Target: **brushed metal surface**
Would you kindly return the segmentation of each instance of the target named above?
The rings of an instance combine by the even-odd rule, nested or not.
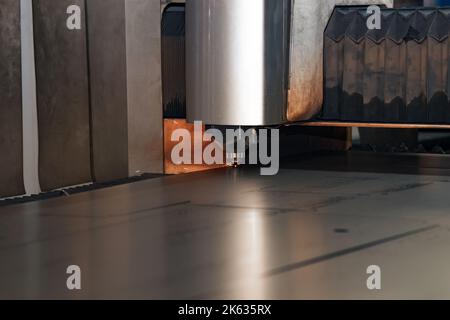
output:
[[[447,157],[414,156],[414,168],[439,168],[436,176],[354,172],[343,166],[347,172],[316,171],[320,167],[333,168],[338,158],[319,156],[309,161],[312,171],[296,169],[299,162],[292,163],[291,169],[282,169],[277,176],[263,177],[253,168],[228,169],[196,174],[169,176],[63,198],[0,208],[0,298],[135,299],[357,299],[412,299],[416,298],[443,299],[450,297],[450,257],[448,253],[450,241],[449,162]],[[371,168],[409,167],[410,163],[402,156],[371,155],[356,162],[369,164]],[[382,291],[367,290],[367,267],[374,264],[382,267]],[[82,291],[68,291],[66,268],[74,264],[81,266]]]
[[[98,182],[109,181],[128,177],[129,172],[128,147],[127,71],[126,62],[126,31],[125,0],[88,0],[87,5],[90,77],[92,136],[92,163],[94,180]]]
[[[39,142],[39,174],[41,189],[46,191],[62,187],[91,182],[90,149],[89,102],[88,72],[85,25],[84,0],[33,0],[33,9],[37,99]],[[79,5],[82,10],[83,30],[70,30],[66,27],[67,7],[73,4]]]
[[[20,3],[16,0],[4,0],[0,6],[0,41],[1,45],[0,54],[0,158],[0,198],[10,196],[19,195],[25,193],[23,180],[22,121],[22,100],[21,67],[21,40],[20,17]]]
[[[290,0],[258,0],[254,1],[226,0],[209,1],[199,0],[186,1],[186,45],[187,117],[189,121],[202,120],[205,124],[222,125],[258,125],[279,124],[286,120],[287,68],[290,16],[289,17]]]

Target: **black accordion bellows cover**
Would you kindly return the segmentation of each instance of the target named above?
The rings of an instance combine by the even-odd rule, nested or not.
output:
[[[327,120],[404,123],[436,123],[445,124],[450,123],[449,84],[449,48],[450,8],[412,8],[394,9],[382,8],[381,30],[368,30],[366,23],[368,18],[367,7],[336,7],[325,31],[324,48],[324,63],[325,99],[322,117]]]

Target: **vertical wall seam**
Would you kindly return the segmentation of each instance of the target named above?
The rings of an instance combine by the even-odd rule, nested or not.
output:
[[[89,27],[89,23],[88,14],[89,14],[87,2],[89,0],[84,0],[85,24],[86,41],[87,61],[87,65],[88,87],[89,111],[89,130],[90,152],[90,158],[91,178],[94,183],[96,180],[96,175],[94,163],[94,159],[93,136],[93,124],[92,103],[91,80],[91,74],[90,51],[90,46]]]

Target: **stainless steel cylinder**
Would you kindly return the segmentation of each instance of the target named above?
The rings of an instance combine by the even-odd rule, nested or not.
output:
[[[289,62],[290,0],[186,0],[186,48],[187,116],[189,121],[202,120],[205,124],[218,125],[232,125],[255,126],[279,124],[286,121],[286,107],[288,84]]]

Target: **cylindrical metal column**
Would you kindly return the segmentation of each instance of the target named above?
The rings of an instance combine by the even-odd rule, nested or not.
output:
[[[278,124],[286,121],[286,106],[289,39],[290,11],[291,0],[258,0],[254,1],[228,0],[207,1],[199,0],[186,1],[186,12],[187,116],[189,121],[202,120],[205,124],[220,125],[247,125],[252,126]]]

